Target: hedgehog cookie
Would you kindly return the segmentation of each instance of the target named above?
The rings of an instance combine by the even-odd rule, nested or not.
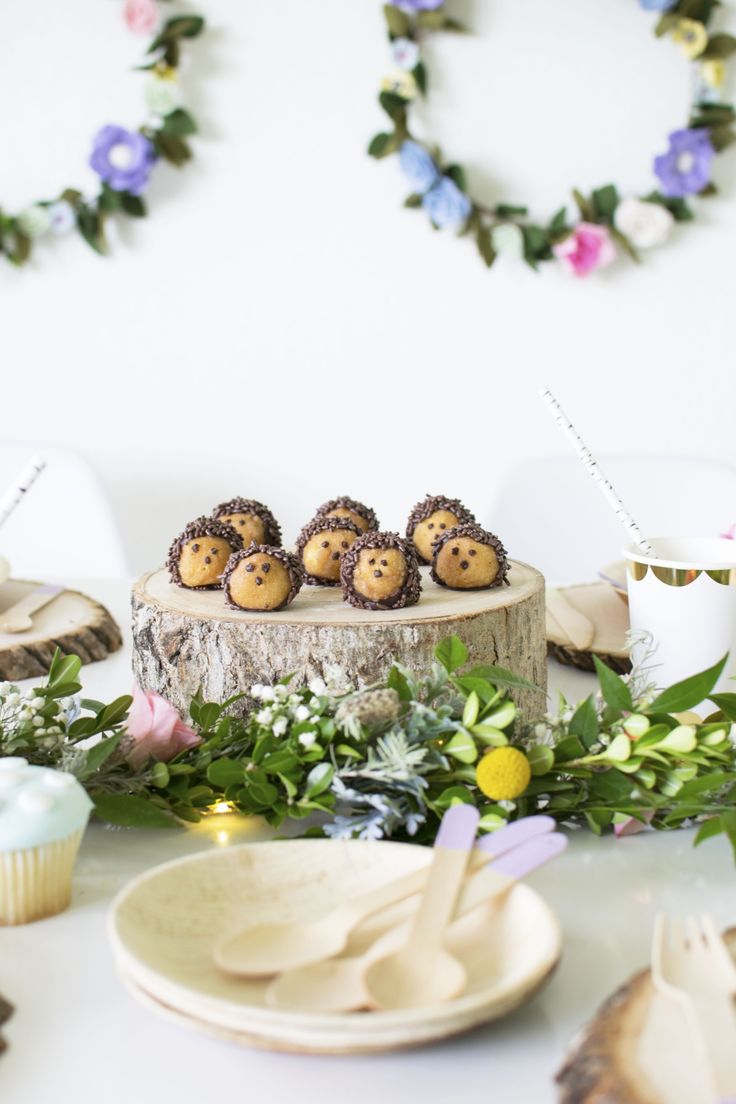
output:
[[[248,548],[234,553],[229,559],[223,578],[223,587],[226,600],[230,608],[252,611],[269,611],[280,610],[291,603],[301,588],[303,580],[303,570],[298,558],[280,547],[251,544]]]
[[[207,589],[219,587],[228,560],[232,553],[241,549],[244,542],[233,527],[211,518],[202,517],[188,524],[183,532],[173,543],[169,551],[168,562],[171,581],[179,586],[194,589]]]
[[[496,536],[473,523],[467,523],[445,531],[435,540],[431,574],[432,579],[440,585],[453,589],[486,589],[499,586],[507,580],[509,565],[504,547]]]
[[[432,562],[432,547],[434,541],[448,530],[461,524],[475,522],[474,515],[457,500],[449,499],[442,496],[427,496],[424,500],[416,504],[409,516],[406,535],[414,544],[420,559],[427,563]]]
[[[337,586],[340,582],[340,563],[343,555],[361,535],[361,531],[356,523],[347,518],[325,517],[315,517],[301,532],[297,540],[297,553],[302,563],[305,574],[305,582],[312,585]]]
[[[355,541],[342,558],[340,572],[344,598],[353,606],[361,609],[378,610],[396,609],[415,604],[420,599],[421,583],[417,555],[411,542],[400,537],[396,533],[380,532],[369,532]]]
[[[251,542],[280,548],[282,542],[280,526],[270,509],[259,501],[237,497],[218,505],[212,513],[213,518],[232,526],[241,537],[246,548]]]
[[[341,496],[325,503],[319,507],[316,513],[316,517],[330,517],[347,518],[356,524],[362,532],[378,530],[379,526],[375,512],[369,507],[358,501],[345,496]]]

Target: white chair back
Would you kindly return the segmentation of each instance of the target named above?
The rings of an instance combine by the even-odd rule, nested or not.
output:
[[[105,493],[94,471],[83,457],[65,448],[29,442],[0,441],[0,495],[14,481],[32,455],[39,452],[48,465],[0,529],[0,554],[10,561],[13,577],[39,580],[125,577],[130,573],[114,516]]]
[[[545,457],[522,462],[511,471],[486,519],[491,530],[499,535],[512,557],[537,565],[551,583],[574,583],[594,579],[603,566],[620,558],[620,548],[629,541],[627,534],[575,455]],[[715,537],[736,522],[736,469],[717,461],[685,457],[605,455],[597,459],[645,536],[687,535]]]

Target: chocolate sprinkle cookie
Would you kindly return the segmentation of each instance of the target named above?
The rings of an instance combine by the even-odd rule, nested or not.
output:
[[[258,519],[263,525],[264,535],[262,543],[272,547],[281,547],[282,543],[281,527],[270,509],[260,501],[237,497],[216,506],[212,513],[212,518],[219,519],[225,515],[229,516],[237,514],[250,515]],[[244,520],[227,522],[237,530],[239,526],[245,526]]]
[[[509,584],[507,576],[510,567],[505,548],[499,538],[474,523],[465,523],[440,534],[434,541],[431,573],[431,578],[440,585],[452,589],[488,589]]]
[[[246,548],[233,553],[229,559],[223,577],[222,584],[227,605],[232,609],[259,612],[282,610],[293,601],[301,588],[304,580],[304,573],[301,562],[296,556],[279,546],[258,545],[253,543]]]
[[[406,536],[413,541],[420,559],[427,563],[432,561],[432,546],[435,539],[449,529],[464,523],[475,523],[475,517],[459,500],[446,498],[445,496],[429,496],[415,505],[408,518]]]
[[[221,577],[230,554],[243,548],[243,540],[232,526],[203,516],[189,523],[181,534],[172,544],[169,550],[167,562],[171,580],[176,585],[190,589],[204,590],[218,588],[221,584]],[[212,579],[203,583],[194,582],[195,575],[201,577],[211,575]],[[189,562],[182,573],[182,559],[184,555]],[[223,570],[215,574],[218,566]],[[194,572],[198,565],[200,571]]]
[[[358,537],[362,536],[362,531],[356,523],[345,517],[333,517],[317,516],[303,528],[296,541],[296,551],[305,571],[304,580],[308,585],[329,586],[340,586],[339,565],[343,556]],[[353,539],[348,540],[345,535],[341,538],[340,533],[349,535]],[[323,539],[314,541],[321,534]]]
[[[362,503],[347,496],[340,496],[322,504],[316,512],[316,517],[331,516],[346,517],[354,521],[364,532],[379,530],[379,523],[374,510]]]
[[[358,539],[342,558],[340,573],[344,599],[356,608],[371,610],[384,610],[397,609],[418,603],[421,590],[421,581],[417,554],[412,543],[395,533],[385,532],[368,532]]]

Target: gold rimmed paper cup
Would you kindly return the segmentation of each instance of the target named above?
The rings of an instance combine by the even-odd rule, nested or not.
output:
[[[729,679],[736,674],[736,541],[716,538],[658,537],[648,539],[655,555],[647,558],[636,546],[624,547],[623,552],[627,566],[627,584],[632,632],[651,632],[656,650],[653,662],[657,665],[654,675],[659,685],[664,687],[712,666],[729,651],[729,659],[716,690],[734,689]],[[641,657],[643,645],[637,642],[632,649],[632,662]]]

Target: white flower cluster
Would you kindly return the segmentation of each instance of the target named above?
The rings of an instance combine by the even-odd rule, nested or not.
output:
[[[255,684],[251,687],[250,693],[252,698],[261,703],[261,707],[255,714],[255,719],[258,724],[271,729],[274,736],[280,738],[285,736],[293,724],[302,724],[311,720],[317,721],[325,711],[325,697],[328,692],[328,686],[322,678],[312,679],[307,688],[308,694],[303,690],[299,692],[291,691],[288,686],[281,684],[274,686]],[[298,737],[298,742],[306,750],[313,746],[317,741],[319,734],[316,728],[307,728]]]
[[[62,742],[65,727],[77,716],[81,708],[76,698],[51,700],[31,689],[21,692],[17,686],[8,682],[0,682],[0,736],[5,744],[18,737],[32,739],[43,747],[51,748]]]

